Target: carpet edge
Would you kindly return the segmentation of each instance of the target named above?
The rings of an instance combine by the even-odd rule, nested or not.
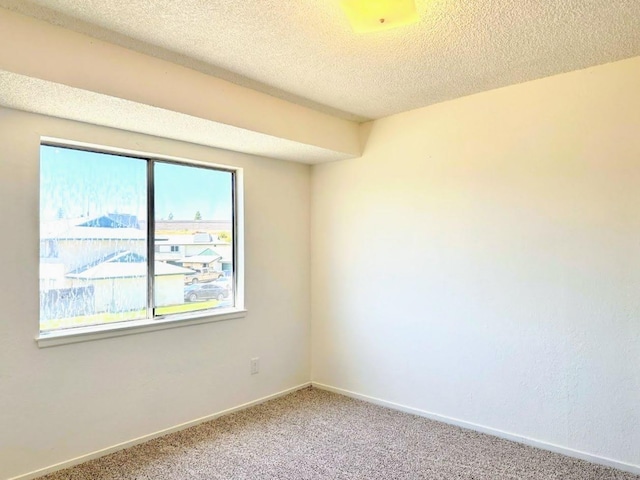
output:
[[[332,386],[312,381],[310,386],[317,388],[392,409],[467,429],[483,433],[522,444],[574,458],[609,467],[633,474],[640,475],[640,466],[600,456],[539,440],[462,420],[415,408]]]
[[[120,451],[165,435],[189,428],[223,416],[243,410],[289,394],[308,387],[312,385],[310,381],[260,398],[255,400],[202,417],[170,427],[127,441],[98,450],[46,467],[13,477],[8,478],[7,480],[30,480],[95,459]]]

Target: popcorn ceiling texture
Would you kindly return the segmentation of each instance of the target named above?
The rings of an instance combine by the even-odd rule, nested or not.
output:
[[[438,422],[381,407],[320,390],[309,388],[270,402],[236,413],[46,476],[41,480],[56,480],[207,479],[259,480],[264,479],[298,480],[302,479],[397,480],[437,479],[446,480],[466,479],[485,480],[637,480],[638,476]]]
[[[259,1],[143,0],[29,0],[0,0],[1,6],[186,66],[257,90],[336,115],[358,120],[377,118],[467,95],[569,71],[640,55],[640,2],[636,0],[415,0],[422,20],[418,24],[373,34],[356,35],[352,32],[336,0]]]
[[[316,163],[347,159],[348,155],[316,146],[276,137],[211,121],[185,114],[38,79],[0,70],[0,106],[114,128],[224,149],[240,151],[249,154],[305,163]]]

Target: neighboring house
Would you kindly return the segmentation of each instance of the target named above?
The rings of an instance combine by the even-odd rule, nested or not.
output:
[[[104,259],[68,273],[66,277],[72,280],[72,287],[84,287],[92,285],[94,290],[95,313],[110,312],[118,312],[143,309],[146,305],[147,293],[147,264],[146,257],[127,251],[115,253]],[[162,262],[156,261],[154,265],[155,287],[155,307],[174,305],[184,303],[184,276],[194,272],[188,269]]]
[[[231,275],[233,259],[231,243],[219,239],[209,233],[201,232],[193,234],[161,235],[156,235],[155,242],[155,259],[168,262],[197,270],[208,269],[225,272],[225,275]]]
[[[72,286],[72,282],[65,274],[107,257],[117,252],[128,251],[140,255],[146,255],[146,232],[139,229],[135,216],[114,214],[94,217],[84,217],[51,221],[42,224],[40,238],[40,284],[42,290],[68,288]]]
[[[44,315],[49,318],[56,318],[106,312],[121,312],[141,309],[146,306],[147,292],[147,235],[133,215],[109,214],[99,216],[57,220],[45,223],[41,226],[40,251],[40,275],[41,307]],[[193,234],[193,239],[173,248],[194,254],[184,258],[180,252],[178,261],[169,262],[158,259],[154,262],[155,284],[155,306],[166,306],[184,303],[184,291],[185,277],[204,267],[218,271],[222,268],[222,256],[209,248],[208,245],[215,244],[207,233],[206,239]],[[192,264],[194,269],[186,268]]]
[[[209,248],[202,250],[198,255],[187,256],[173,262],[188,268],[197,269],[197,270],[206,268],[219,271],[221,268],[221,262],[222,256],[216,252]]]

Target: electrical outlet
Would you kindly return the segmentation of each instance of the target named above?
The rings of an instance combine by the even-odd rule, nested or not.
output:
[[[260,373],[259,372],[259,357],[255,357],[250,360],[250,370],[252,375]]]

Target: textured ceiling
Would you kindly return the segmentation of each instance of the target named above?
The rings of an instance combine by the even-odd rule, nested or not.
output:
[[[0,70],[0,106],[83,122],[219,148],[244,152],[250,154],[310,164],[341,160],[353,157],[343,153],[243,129],[173,111],[96,93]]]
[[[282,98],[350,119],[361,120],[380,117],[487,90],[555,74],[640,55],[640,0],[415,0],[422,20],[418,24],[373,34],[353,34],[338,4],[338,0],[115,0],[0,0],[0,6],[180,64]]]

